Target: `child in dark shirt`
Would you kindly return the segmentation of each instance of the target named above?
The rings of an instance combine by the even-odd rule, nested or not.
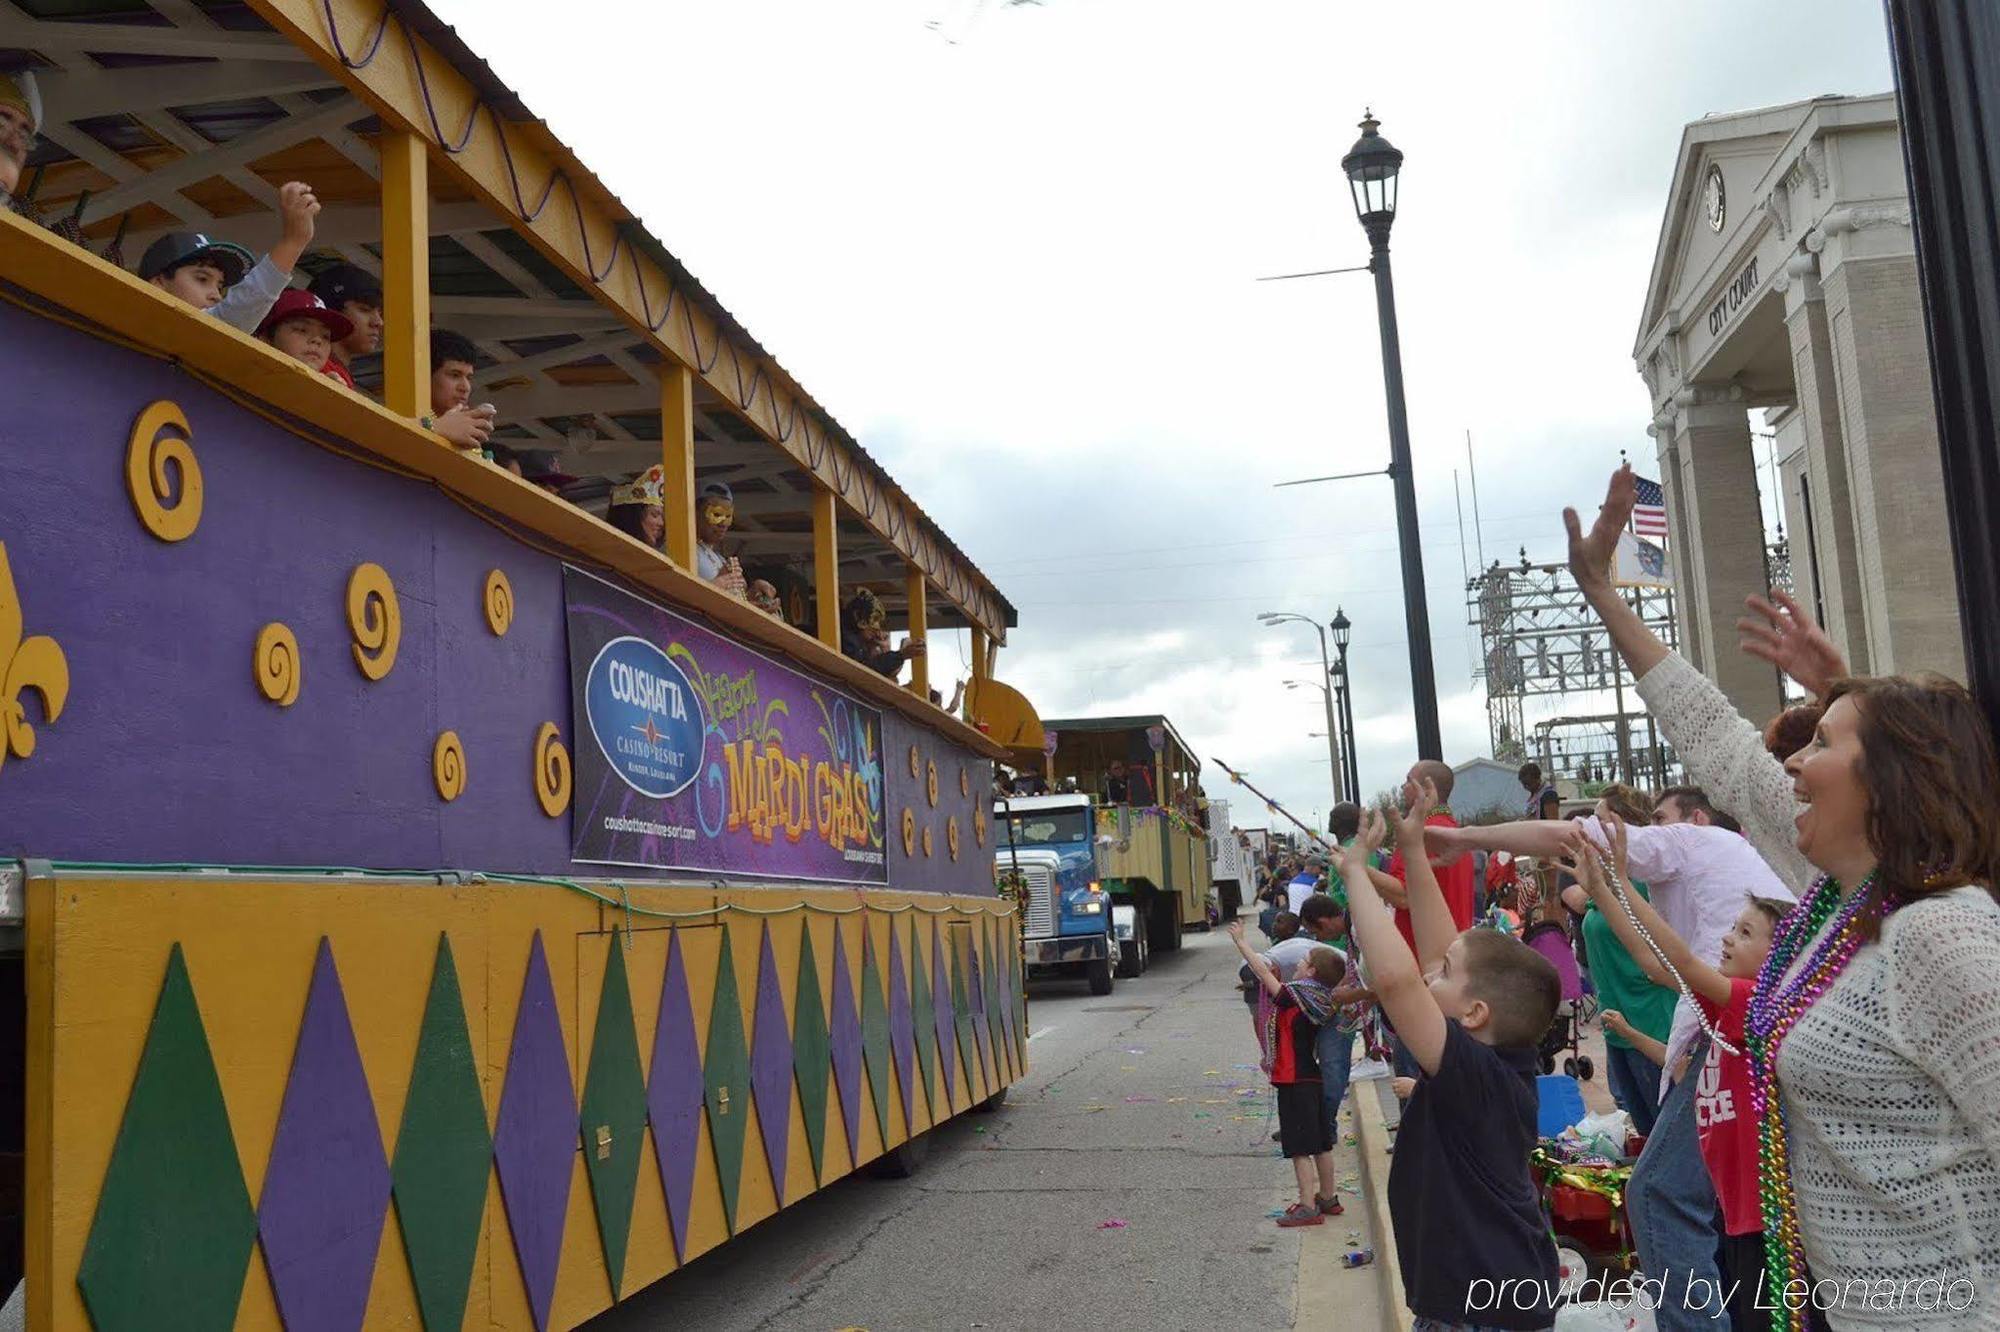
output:
[[[1424,780],[1419,797],[1397,820],[1397,844],[1406,850],[1408,904],[1417,952],[1414,956],[1366,870],[1368,856],[1383,844],[1386,829],[1380,813],[1369,811],[1361,834],[1345,850],[1351,931],[1367,956],[1367,982],[1421,1071],[1403,1112],[1387,1192],[1406,1298],[1417,1330],[1492,1327],[1536,1332],[1553,1327],[1559,1280],[1555,1248],[1544,1221],[1528,1158],[1537,1141],[1537,1043],[1552,1021],[1561,993],[1554,966],[1524,944],[1489,929],[1458,930],[1422,848],[1426,816],[1439,804],[1435,786]]]
[[[1332,1162],[1333,1128],[1322,1091],[1317,1052],[1319,1026],[1333,1019],[1339,1006],[1364,996],[1355,991],[1335,988],[1343,978],[1346,966],[1332,948],[1315,948],[1298,964],[1296,978],[1282,982],[1262,956],[1248,947],[1241,920],[1229,924],[1227,933],[1271,1000],[1275,1011],[1263,1062],[1277,1095],[1280,1145],[1284,1155],[1292,1161],[1300,1199],[1277,1220],[1282,1228],[1322,1224],[1324,1215],[1341,1213]]]

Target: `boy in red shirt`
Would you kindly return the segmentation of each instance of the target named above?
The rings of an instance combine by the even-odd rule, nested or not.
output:
[[[1264,1066],[1277,1093],[1280,1145],[1294,1168],[1300,1199],[1277,1220],[1282,1228],[1322,1224],[1324,1215],[1341,1213],[1332,1161],[1333,1125],[1322,1091],[1322,1076],[1317,1057],[1318,1027],[1334,1019],[1338,1007],[1364,996],[1364,992],[1334,989],[1344,977],[1345,965],[1333,948],[1316,947],[1299,963],[1294,980],[1282,982],[1262,956],[1253,951],[1244,939],[1243,923],[1238,919],[1227,926],[1231,939],[1269,997],[1275,1011]]]
[[[1622,900],[1612,888],[1594,847],[1584,844],[1571,857],[1568,870],[1586,888],[1634,960],[1657,985],[1675,985],[1666,963],[1677,969],[1709,1024],[1737,1052],[1729,1053],[1711,1040],[1695,1091],[1699,1149],[1709,1169],[1723,1213],[1722,1269],[1730,1315],[1737,1332],[1762,1332],[1770,1326],[1770,1310],[1759,1298],[1766,1268],[1759,1174],[1759,1127],[1750,1107],[1750,1065],[1745,1052],[1745,1026],[1756,977],[1769,953],[1776,927],[1795,904],[1752,895],[1722,944],[1719,968],[1701,961],[1640,893],[1627,892]],[[1611,834],[1614,873],[1627,884],[1626,829],[1616,815],[1605,815]],[[1659,949],[1646,944],[1641,925]]]

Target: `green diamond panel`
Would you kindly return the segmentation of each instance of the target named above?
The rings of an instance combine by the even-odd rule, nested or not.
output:
[[[892,1065],[890,1021],[881,972],[877,964],[872,932],[864,929],[864,950],[860,1003],[865,1067],[882,1143],[890,1142],[889,1116],[891,1096],[889,1079]]]
[[[983,1098],[979,1090],[981,1061],[975,1044],[965,972],[965,949],[970,946],[970,937],[955,928],[949,932],[949,966],[952,997],[953,1022],[958,1048],[960,1065],[963,1069],[969,1098],[975,1102]]]
[[[981,971],[985,992],[985,1029],[983,1036],[993,1061],[994,1076],[997,1083],[1005,1084],[1013,1080],[1011,1062],[1004,1047],[1000,979],[1001,956],[990,920],[980,927],[985,958]]]
[[[728,930],[723,929],[703,1070],[707,1113],[727,1223],[733,1236],[750,1102],[749,1054]]]
[[[625,963],[626,935],[614,929],[610,937],[580,1115],[583,1152],[614,1302],[621,1297],[623,1274],[647,1113],[646,1094]]]
[[[793,1038],[794,1070],[799,1091],[815,1182],[823,1182],[822,1174],[831,1063],[830,1032],[821,992],[810,925],[804,929],[798,968]]]
[[[937,1060],[933,997],[928,977],[930,969],[925,962],[919,939],[920,931],[914,931],[911,942],[912,1006],[916,1015],[915,1032],[923,1095],[927,1107],[934,1105],[936,1094],[933,1067]],[[942,1116],[932,1109],[930,1113],[932,1122],[937,1123],[949,1115],[949,1088],[945,1088],[946,1110]]]
[[[234,1325],[257,1225],[230,1128],[228,1112],[182,950],[174,944],[76,1278],[92,1322],[97,1329],[212,1329]]]
[[[441,933],[391,1170],[393,1196],[424,1327],[433,1331],[461,1328],[483,1219],[491,1168],[491,1138],[449,936]]]

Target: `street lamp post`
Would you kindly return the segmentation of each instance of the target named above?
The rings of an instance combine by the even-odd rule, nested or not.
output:
[[[1293,621],[1305,623],[1313,627],[1318,635],[1322,662],[1322,689],[1325,695],[1326,717],[1328,732],[1330,772],[1332,780],[1333,800],[1337,803],[1343,799],[1343,774],[1331,691],[1325,682],[1331,675],[1331,665],[1328,653],[1325,629],[1314,618],[1294,613],[1263,612],[1258,615],[1258,620],[1268,626]]]
[[[1336,614],[1330,626],[1337,657],[1335,666],[1337,711],[1342,753],[1344,757],[1347,798],[1358,803],[1361,799],[1358,775],[1358,764],[1353,726],[1351,691],[1347,665],[1347,658],[1352,626],[1344,613],[1344,608],[1337,607]]]
[[[1371,112],[1360,123],[1362,135],[1342,161],[1358,216],[1371,244],[1370,270],[1375,276],[1391,453],[1390,472],[1394,482],[1418,757],[1441,760],[1442,750],[1414,487],[1388,240],[1396,212],[1398,177],[1404,155],[1381,137]]]

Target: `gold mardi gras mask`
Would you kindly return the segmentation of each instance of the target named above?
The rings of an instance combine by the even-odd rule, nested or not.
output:
[[[711,496],[702,501],[699,512],[702,524],[720,531],[727,531],[733,525],[734,507],[731,501]]]

